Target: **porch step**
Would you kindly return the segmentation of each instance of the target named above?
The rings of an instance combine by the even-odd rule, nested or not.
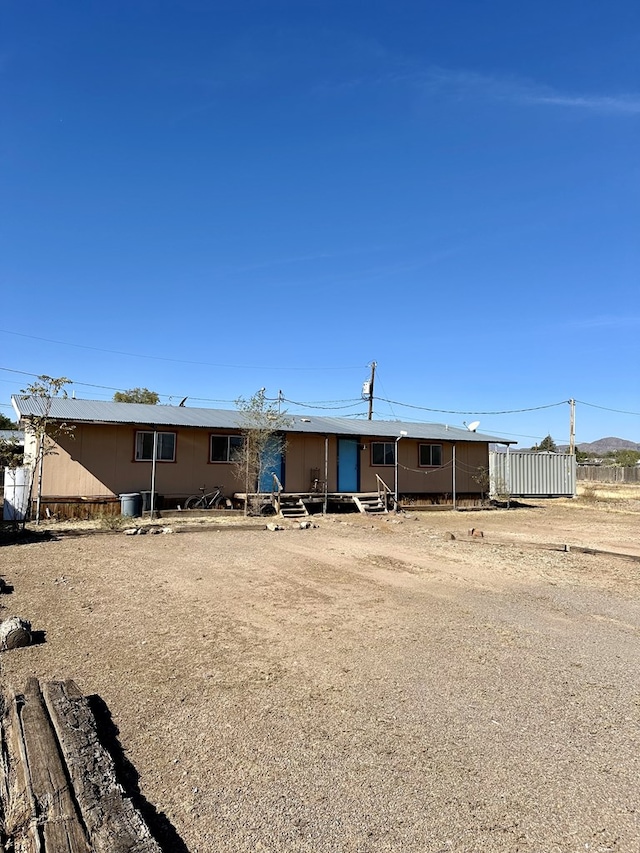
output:
[[[379,495],[354,495],[353,500],[361,513],[366,514],[384,514],[388,513],[387,507]]]
[[[280,513],[285,518],[301,518],[309,515],[309,514],[305,505],[300,497],[296,500],[283,498],[281,500]]]

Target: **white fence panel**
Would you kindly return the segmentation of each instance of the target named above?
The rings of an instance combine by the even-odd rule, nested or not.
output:
[[[31,475],[31,469],[27,467],[21,467],[15,469],[5,468],[3,520],[8,521],[24,521],[28,515],[29,503],[29,491]]]

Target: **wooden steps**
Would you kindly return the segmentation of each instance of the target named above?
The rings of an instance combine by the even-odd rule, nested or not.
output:
[[[280,514],[285,518],[301,518],[309,515],[308,511],[301,497],[294,496],[290,497],[282,496],[280,500]]]
[[[28,681],[23,694],[11,694],[5,697],[0,737],[0,850],[32,853],[162,853],[140,814],[117,779],[114,760],[99,740],[97,723],[87,698],[83,697],[73,681],[41,683],[33,677]]]
[[[366,514],[386,514],[388,511],[386,505],[380,496],[376,492],[371,494],[353,494],[353,501],[361,513]]]

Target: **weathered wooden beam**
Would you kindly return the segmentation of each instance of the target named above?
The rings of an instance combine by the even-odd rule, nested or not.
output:
[[[161,853],[161,848],[153,838],[141,815],[118,782],[113,759],[99,741],[97,725],[88,700],[71,681],[49,683],[41,686],[36,678],[29,680],[23,694],[11,694],[0,707],[2,722],[0,729],[0,853],[39,853]]]
[[[3,740],[2,745],[3,773],[4,777],[2,789],[3,805],[3,835],[11,841],[14,850],[23,853],[41,853],[42,847],[37,825],[37,810],[29,776],[25,745],[23,741],[19,713],[19,709],[22,705],[22,699],[13,692],[7,699],[2,722]]]
[[[118,782],[113,758],[102,745],[98,737],[96,722],[87,698],[82,695],[73,681],[46,683],[43,687],[43,696],[62,752],[92,850],[96,853],[161,853],[161,848],[151,835],[141,815]]]
[[[37,678],[30,678],[24,692],[24,703],[20,712],[21,731],[26,750],[27,769],[36,809],[37,822],[46,853],[89,853],[90,849],[80,820],[61,758]]]

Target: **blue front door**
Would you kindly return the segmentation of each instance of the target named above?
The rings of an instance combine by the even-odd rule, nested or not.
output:
[[[259,492],[272,492],[274,487],[273,474],[277,476],[281,484],[284,486],[283,461],[282,439],[278,436],[272,436],[267,443],[262,453],[261,470],[259,485]]]
[[[357,492],[359,488],[358,466],[359,456],[359,440],[340,438],[338,441],[338,492]]]

